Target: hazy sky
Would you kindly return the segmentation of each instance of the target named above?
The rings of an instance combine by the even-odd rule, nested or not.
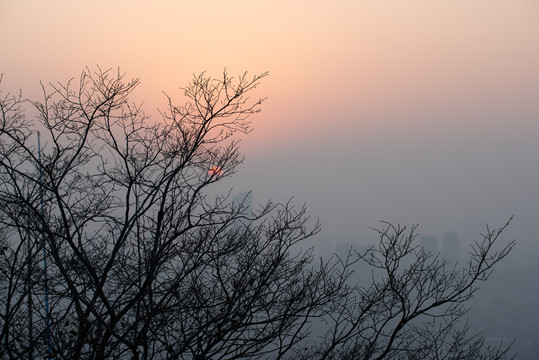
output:
[[[419,223],[423,234],[441,237],[448,230],[458,231],[466,241],[479,233],[487,222],[497,226],[514,213],[516,217],[508,236],[520,240],[522,252],[538,242],[539,198],[539,2],[535,0],[430,0],[234,1],[28,1],[0,0],[0,72],[4,73],[3,90],[23,89],[25,96],[37,96],[40,81],[64,81],[79,74],[85,66],[119,67],[133,77],[140,77],[143,82],[136,95],[151,109],[165,104],[161,90],[180,99],[179,87],[187,84],[193,73],[204,71],[218,76],[225,66],[231,74],[271,72],[257,90],[256,96],[267,97],[262,113],[253,118],[255,131],[243,140],[242,148],[248,160],[237,176],[226,183],[239,191],[253,189],[255,202],[272,198],[282,201],[293,195],[298,203],[307,202],[311,215],[321,217],[325,234],[336,241],[369,240],[368,226],[376,226],[381,219],[408,224]]]

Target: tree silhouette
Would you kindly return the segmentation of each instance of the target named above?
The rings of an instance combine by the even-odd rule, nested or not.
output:
[[[466,303],[477,289],[478,282],[487,279],[494,265],[510,252],[513,242],[496,251],[494,246],[505,226],[485,233],[483,240],[476,244],[464,269],[451,268],[446,262],[414,245],[416,230],[384,223],[378,247],[327,260],[315,259],[311,250],[304,250],[297,244],[319,232],[319,223],[310,220],[305,207],[268,202],[253,210],[244,202],[231,202],[229,194],[209,196],[212,184],[232,175],[243,160],[234,135],[251,131],[249,116],[259,111],[263,99],[252,101],[247,96],[267,74],[212,78],[200,73],[183,90],[187,104],[178,107],[171,97],[159,120],[155,122],[128,98],[140,80],[126,80],[122,72],[85,69],[78,80],[43,86],[43,101],[30,101],[9,93],[0,98],[0,224],[1,228],[0,357],[8,359],[32,358],[36,355],[58,359],[260,359],[271,358],[312,359],[414,359],[419,358],[502,359],[509,348],[483,346],[483,337],[470,333],[462,319]],[[364,271],[366,265],[372,272],[372,283],[366,286],[352,281],[354,270]],[[29,106],[38,111],[35,121],[24,116]],[[35,143],[39,132],[43,145]]]

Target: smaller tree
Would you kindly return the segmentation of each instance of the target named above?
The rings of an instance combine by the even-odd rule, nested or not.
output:
[[[348,268],[350,259],[360,260],[361,265],[356,270],[370,273],[372,281],[366,286],[347,281],[345,301],[340,297],[325,319],[327,330],[316,344],[306,348],[301,357],[307,359],[317,358],[322,359],[505,359],[512,344],[500,344],[496,347],[484,346],[484,339],[479,333],[471,334],[467,322],[462,320],[467,310],[466,303],[479,288],[479,283],[488,279],[495,264],[508,255],[515,243],[511,242],[497,251],[493,247],[509,224],[510,219],[503,227],[493,230],[487,227],[481,241],[472,245],[470,256],[465,267],[459,269],[456,264],[451,264],[438,255],[426,251],[416,243],[417,225],[410,229],[385,222],[383,229],[373,229],[379,234],[379,244],[363,253],[351,252],[343,267]]]

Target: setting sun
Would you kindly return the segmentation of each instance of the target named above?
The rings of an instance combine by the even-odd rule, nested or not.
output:
[[[218,166],[212,166],[208,171],[208,173],[210,176],[214,176],[219,177],[223,175],[223,170]]]

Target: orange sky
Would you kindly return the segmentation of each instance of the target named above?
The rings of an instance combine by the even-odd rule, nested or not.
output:
[[[539,7],[533,0],[371,1],[206,1],[202,2],[186,1],[16,1],[2,0],[0,15],[0,34],[3,47],[1,65],[6,85],[23,88],[27,92],[37,88],[37,80],[55,81],[78,75],[84,66],[118,66],[143,82],[139,95],[152,105],[163,102],[162,90],[173,95],[178,87],[186,84],[192,73],[203,71],[218,75],[225,66],[233,73],[271,71],[259,94],[269,97],[256,134],[258,147],[277,136],[292,143],[301,132],[311,137],[327,136],[327,132],[344,127],[360,132],[370,128],[395,126],[404,121],[403,113],[414,115],[458,107],[474,108],[497,103],[505,98],[518,95],[518,101],[531,101],[519,98],[522,92],[537,89],[539,78]],[[387,114],[389,124],[379,125],[380,114]],[[427,120],[416,119],[405,125],[420,126]]]
[[[333,232],[363,216],[362,229],[381,218],[407,222],[434,222],[432,230],[458,223],[472,213],[481,215],[484,207],[500,209],[501,217],[532,206],[526,193],[538,193],[536,159],[539,128],[539,5],[536,0],[428,0],[238,1],[101,1],[28,1],[0,0],[0,72],[4,73],[3,89],[23,89],[26,96],[37,96],[40,81],[64,81],[79,74],[85,66],[118,67],[143,81],[136,95],[151,108],[165,104],[161,91],[180,99],[179,87],[187,84],[193,73],[204,71],[218,76],[225,66],[232,73],[270,71],[255,95],[269,98],[254,120],[255,131],[244,140],[243,149],[248,157],[244,186],[265,194],[296,195],[300,201],[310,201],[315,215],[329,216],[341,207],[347,211],[340,219],[325,221]],[[435,220],[431,206],[439,206],[439,219]],[[272,178],[286,172],[286,181]],[[474,218],[473,223],[484,224],[484,217]],[[500,179],[500,174],[510,173],[516,176]],[[531,211],[523,217],[533,219]]]

